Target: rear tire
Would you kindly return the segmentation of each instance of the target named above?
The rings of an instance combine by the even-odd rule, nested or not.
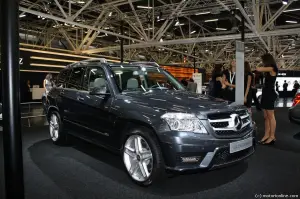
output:
[[[42,97],[42,102],[44,113],[47,113],[47,101],[46,97]]]
[[[150,129],[143,127],[139,127],[134,129],[127,133],[125,138],[122,152],[123,162],[127,172],[131,179],[137,184],[141,186],[148,186],[155,182],[163,180],[166,178],[165,166],[164,164],[162,152],[158,141],[154,134]]]
[[[61,120],[61,118],[58,112],[56,111],[51,111],[49,114],[49,131],[52,142],[57,145],[67,145],[67,135],[65,131],[64,132],[63,124]]]

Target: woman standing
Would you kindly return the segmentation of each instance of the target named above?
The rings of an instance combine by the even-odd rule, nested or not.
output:
[[[223,87],[222,87],[224,94],[224,99],[230,101],[230,102],[234,102],[235,100],[235,83],[236,77],[235,79],[236,71],[236,64],[235,60],[232,60],[231,62],[230,69],[223,72]]]
[[[244,105],[248,108],[249,112],[251,112],[252,100],[252,93],[251,88],[253,80],[253,73],[251,71],[250,63],[246,62],[244,64],[244,75],[245,73],[244,82]]]
[[[49,92],[53,86],[52,81],[52,74],[47,74],[47,75],[44,80],[43,82],[43,86],[45,90],[45,92],[46,98]]]
[[[216,98],[222,98],[222,67],[224,67],[220,64],[216,64],[212,73],[212,87],[211,96],[215,97]]]
[[[276,140],[275,135],[276,125],[276,121],[274,113],[274,107],[277,96],[275,89],[275,85],[276,79],[278,72],[278,68],[274,59],[272,55],[270,54],[266,54],[261,57],[263,58],[262,59],[263,67],[259,67],[255,69],[259,72],[264,72],[265,74],[265,79],[263,88],[262,92],[261,107],[263,110],[265,122],[265,134],[263,138],[258,142],[265,145],[270,145],[275,143]]]

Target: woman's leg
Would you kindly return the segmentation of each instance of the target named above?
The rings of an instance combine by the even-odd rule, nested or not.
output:
[[[274,110],[268,110],[266,111],[267,113],[270,124],[270,135],[267,141],[265,142],[268,143],[274,140],[275,138],[276,125],[276,121],[274,113]]]
[[[262,137],[262,141],[267,140],[270,136],[271,134],[270,129],[271,131],[270,123],[267,112],[267,110],[263,110],[264,115],[265,127],[265,134],[263,138]]]

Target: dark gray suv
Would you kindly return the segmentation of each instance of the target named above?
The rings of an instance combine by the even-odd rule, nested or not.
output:
[[[183,86],[170,74],[158,66],[153,66],[147,63],[111,64],[103,60],[87,60],[66,67],[58,76],[56,83],[56,87],[51,90],[48,96],[47,113],[50,125],[50,134],[54,144],[65,144],[69,134],[106,148],[121,154],[127,172],[132,179],[140,185],[146,186],[164,177],[166,170],[181,171],[203,169],[211,169],[231,164],[243,160],[254,153],[254,143],[255,127],[246,108],[233,105],[227,102],[194,93],[187,92]]]

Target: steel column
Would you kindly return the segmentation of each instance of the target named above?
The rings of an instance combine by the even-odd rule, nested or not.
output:
[[[195,59],[196,55],[195,48],[194,49],[194,54],[193,52],[194,56],[194,73],[196,73],[196,57]]]
[[[3,97],[3,142],[4,158],[5,180],[5,190],[7,199],[23,199],[24,197],[23,161],[22,152],[22,143],[20,113],[20,94],[19,55],[19,35],[18,16],[19,12],[18,7],[18,0],[1,0],[1,50],[2,83]]]
[[[121,38],[120,43],[120,52],[121,50],[120,55],[120,59],[121,63],[123,63],[124,57],[124,47],[123,49],[124,45],[124,40],[125,39]],[[121,27],[120,32],[121,30],[121,35],[124,35],[124,23],[125,22],[121,21]]]
[[[244,42],[245,40],[245,19],[243,15],[241,13],[241,41]],[[241,1],[241,5],[244,10],[244,6],[245,2],[243,1]]]

